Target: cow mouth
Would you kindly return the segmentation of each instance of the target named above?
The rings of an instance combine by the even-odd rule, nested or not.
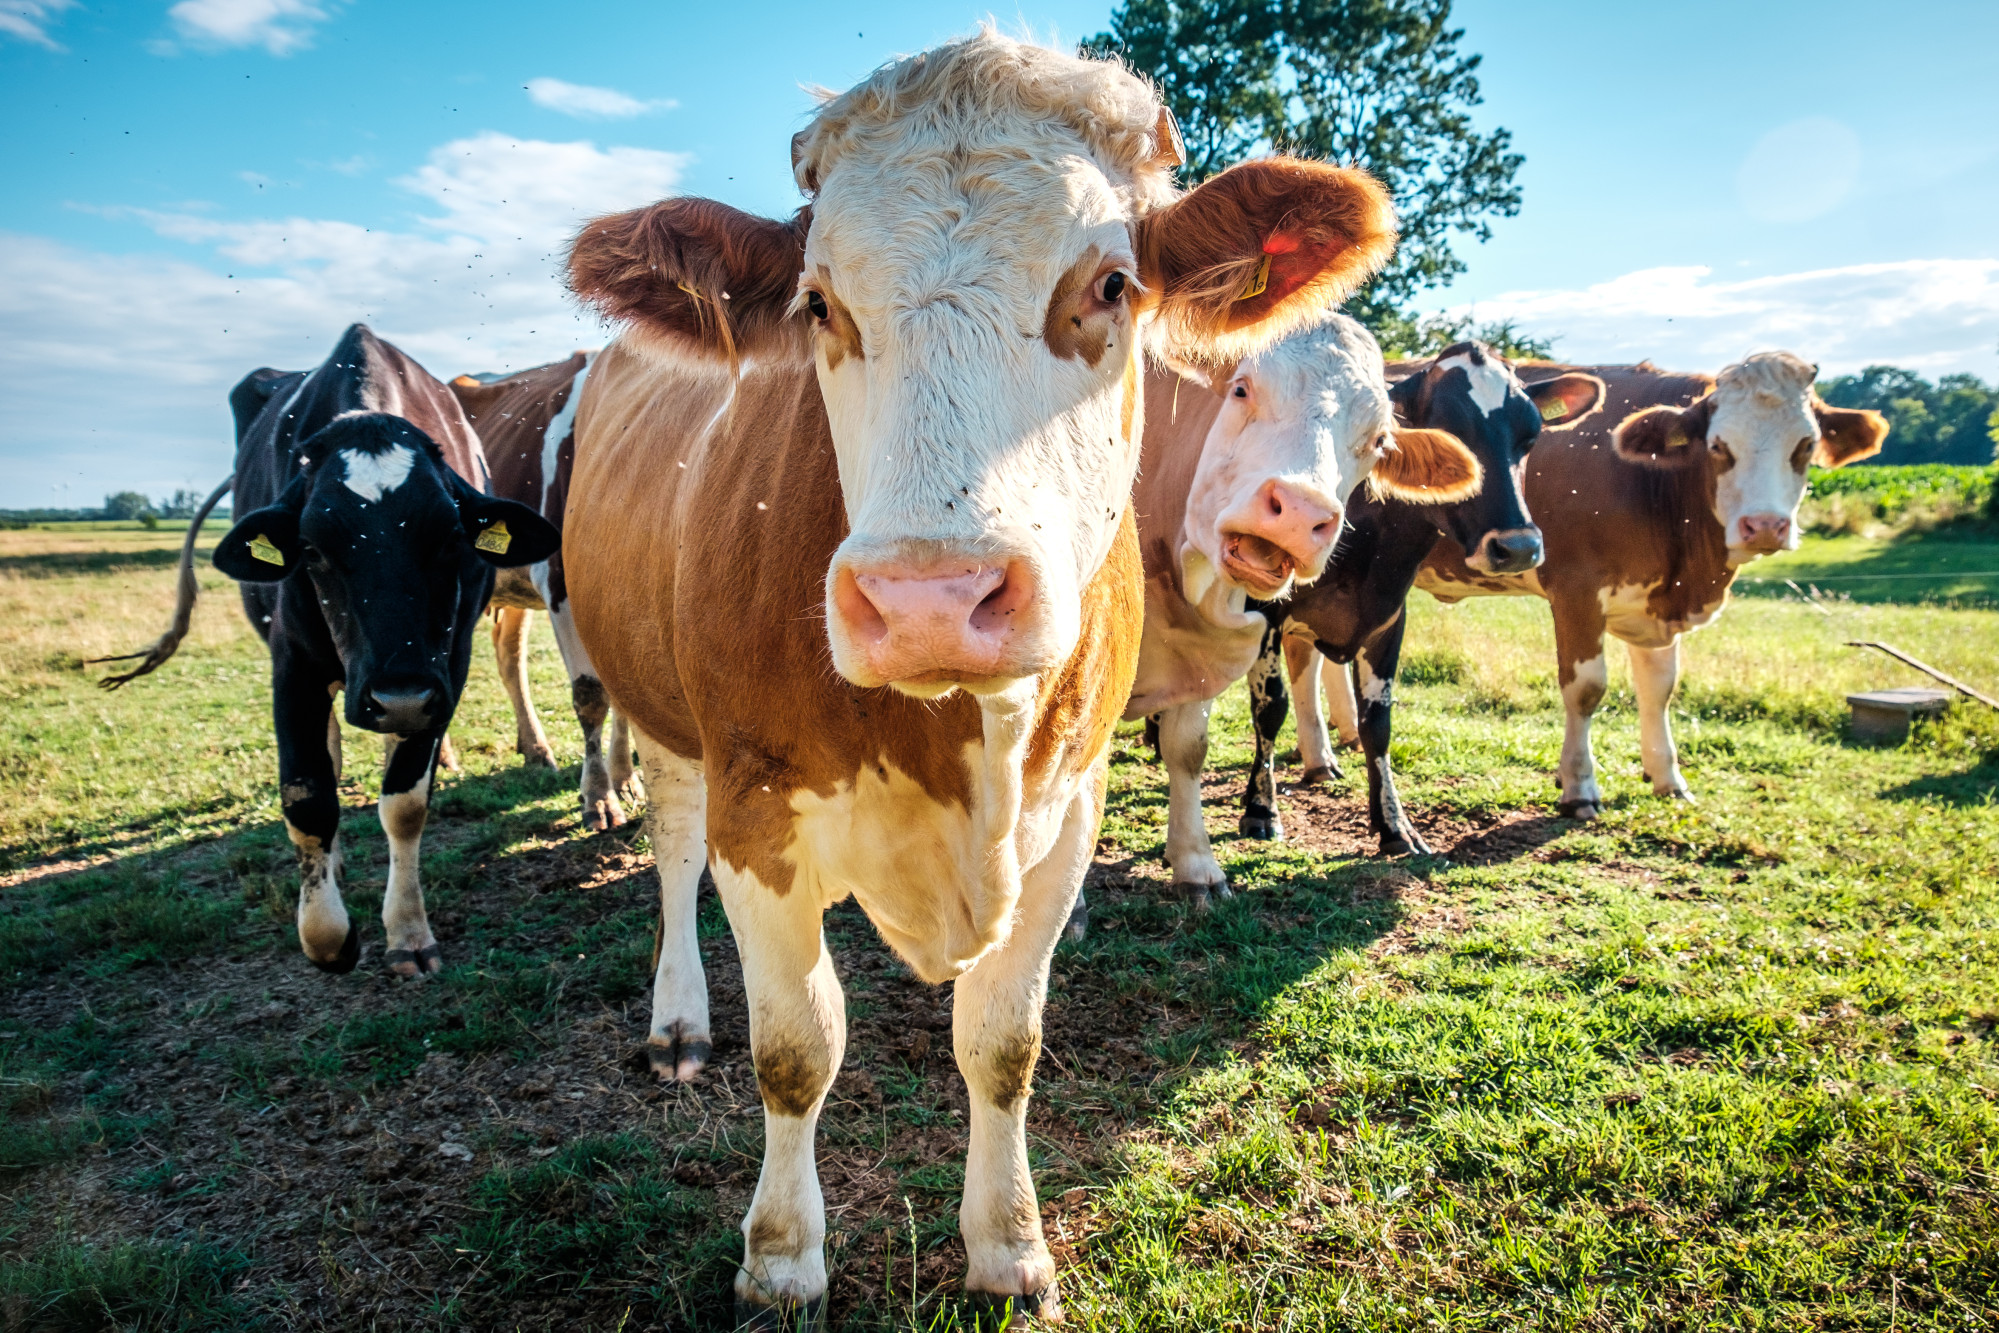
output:
[[[1265,596],[1277,592],[1294,575],[1296,567],[1293,558],[1281,548],[1267,540],[1250,534],[1232,533],[1225,535],[1222,558],[1223,569],[1230,578],[1254,595]]]

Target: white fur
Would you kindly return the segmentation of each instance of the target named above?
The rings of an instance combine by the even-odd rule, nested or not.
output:
[[[1603,798],[1597,779],[1590,733],[1593,714],[1607,684],[1607,665],[1599,647],[1596,657],[1575,664],[1573,679],[1561,690],[1565,708],[1565,733],[1559,768],[1563,801],[1600,806]]]
[[[1437,362],[1438,369],[1455,369],[1463,371],[1469,381],[1469,391],[1473,402],[1481,412],[1489,415],[1501,408],[1518,384],[1510,369],[1495,358],[1487,357],[1482,364],[1474,363],[1468,354],[1461,353]]]
[[[568,396],[563,407],[550,421],[544,433],[541,473],[542,495],[542,512],[545,517],[560,517],[549,512],[558,472],[560,446],[572,431],[591,365],[598,353],[585,352],[585,364],[573,378]],[[546,568],[544,563],[536,568]]]
[[[377,810],[389,844],[389,869],[383,904],[386,950],[404,949],[414,952],[437,943],[428,923],[419,877],[419,857],[423,822],[427,817],[428,795],[432,773],[427,767],[420,781],[408,792],[381,795]],[[400,745],[406,742],[392,735],[385,740],[384,771]],[[398,835],[392,826],[411,816],[417,821],[417,831],[410,835]]]
[[[355,449],[342,450],[339,455],[344,465],[344,484],[364,500],[375,502],[398,488],[407,478],[416,463],[416,455],[406,445],[394,444],[379,452]]]
[[[1746,563],[1761,554],[1743,545],[1739,521],[1751,515],[1782,515],[1792,521],[1783,549],[1796,549],[1801,538],[1795,516],[1806,485],[1806,467],[1797,458],[1801,444],[1816,442],[1821,433],[1811,406],[1816,368],[1787,352],[1760,353],[1724,369],[1718,376],[1707,440],[1709,449],[1724,444],[1736,463],[1718,475],[1714,511],[1727,536],[1732,564]]]

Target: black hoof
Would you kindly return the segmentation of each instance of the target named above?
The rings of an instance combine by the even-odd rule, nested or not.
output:
[[[308,956],[308,960],[321,971],[338,975],[349,973],[357,966],[360,955],[358,928],[350,921],[350,929],[338,954],[331,961],[324,961]]]
[[[657,1041],[649,1039],[644,1048],[646,1059],[651,1070],[661,1082],[692,1082],[712,1056],[712,1044],[705,1040]]]
[[[383,965],[393,972],[405,965],[412,967],[412,972],[396,974],[407,977],[419,977],[440,972],[442,967],[440,946],[434,942],[418,950],[396,949],[386,950],[383,955]]]
[[[1070,914],[1063,931],[1064,938],[1072,942],[1079,942],[1086,938],[1088,930],[1089,915],[1086,903],[1079,897]]]
[[[1226,900],[1234,896],[1227,882],[1223,880],[1212,884],[1200,884],[1189,882],[1177,882],[1172,887],[1173,892],[1185,898],[1194,912],[1204,913],[1210,910],[1213,900]]]
[[[1563,801],[1558,804],[1558,813],[1563,817],[1586,821],[1598,819],[1600,812],[1597,803],[1588,801]]]
[[[1414,830],[1409,830],[1403,835],[1382,835],[1379,854],[1385,858],[1398,858],[1416,855],[1430,856],[1434,854],[1425,841]]]
[[[1244,837],[1270,841],[1281,841],[1284,837],[1281,819],[1277,814],[1256,814],[1246,813],[1239,819],[1239,834]]]
[[[1299,780],[1298,785],[1304,787],[1328,785],[1344,777],[1337,765],[1310,768],[1304,771]]]
[[[1052,1323],[1060,1322],[1064,1315],[1052,1284],[1038,1293],[1005,1295],[991,1292],[966,1291],[965,1304],[972,1328],[993,1333],[1001,1330],[1019,1330],[1037,1321]]]
[[[824,1310],[825,1300],[823,1295],[801,1305],[795,1303],[777,1304],[761,1304],[737,1296],[734,1307],[735,1328],[741,1333],[818,1333],[825,1328]]]

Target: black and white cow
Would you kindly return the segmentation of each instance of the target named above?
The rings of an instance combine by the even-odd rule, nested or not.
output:
[[[1481,462],[1484,482],[1477,492],[1457,503],[1436,505],[1358,494],[1323,575],[1282,601],[1261,604],[1271,624],[1258,665],[1248,676],[1256,750],[1239,829],[1246,837],[1281,838],[1273,769],[1274,745],[1286,711],[1286,676],[1297,703],[1302,782],[1310,785],[1339,776],[1319,704],[1323,659],[1353,664],[1358,705],[1339,679],[1328,680],[1324,694],[1333,701],[1345,739],[1359,741],[1367,762],[1371,829],[1378,835],[1383,856],[1430,851],[1401,808],[1389,764],[1393,684],[1405,631],[1405,602],[1427,555],[1447,536],[1469,553],[1466,564],[1486,575],[1516,574],[1536,567],[1543,557],[1542,535],[1528,514],[1522,491],[1526,455],[1543,429],[1567,430],[1595,411],[1604,399],[1604,384],[1591,374],[1569,373],[1525,387],[1505,360],[1479,342],[1463,342],[1414,367],[1389,391],[1398,420],[1406,425],[1446,431],[1471,448]]]
[[[496,570],[545,560],[560,541],[554,529],[529,507],[488,494],[484,453],[451,392],[405,354],[358,323],[347,330],[329,358],[310,373],[258,369],[231,391],[239,441],[233,482],[239,519],[214,552],[215,567],[239,581],[245,611],[270,648],[283,815],[302,867],[297,929],[308,960],[327,971],[349,972],[359,959],[358,932],[349,919],[338,885],[340,734],[332,702],[344,689],[346,722],[386,736],[380,815],[391,853],[383,910],[386,965],[405,977],[440,970],[440,950],[426,918],[418,874],[418,852],[438,750],[466,680],[475,627],[492,591]],[[171,656],[193,603],[186,577],[173,631],[144,654],[140,675]]]

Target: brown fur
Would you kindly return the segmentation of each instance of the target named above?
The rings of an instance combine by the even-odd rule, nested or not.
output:
[[[1879,454],[1890,428],[1887,419],[1877,411],[1831,408],[1814,397],[1812,405],[1821,431],[1821,438],[1813,453],[1812,462],[1821,467],[1839,467]]]
[[[1714,403],[1711,394],[1686,407],[1663,405],[1651,407],[1627,417],[1613,427],[1612,438],[1617,454],[1627,461],[1650,467],[1690,466],[1701,462]]]
[[[1109,344],[1132,319],[1129,299],[1107,307],[1096,294],[1103,267],[1100,250],[1092,245],[1057,281],[1045,315],[1043,335],[1050,352],[1059,357],[1080,358],[1093,368],[1100,363]]]
[[[1368,485],[1377,496],[1423,504],[1453,504],[1477,493],[1483,482],[1482,466],[1468,448],[1448,431],[1423,428],[1397,428],[1393,433],[1394,447],[1384,451],[1369,474]]]
[[[545,434],[550,423],[565,407],[576,377],[586,365],[586,354],[579,350],[564,360],[532,368],[488,383],[461,374],[448,385],[483,444],[492,474],[493,493],[533,507],[560,530],[570,465],[574,450],[572,439],[561,443],[555,478],[543,477]],[[541,610],[543,600],[524,569],[502,571],[494,596],[495,605]],[[558,608],[566,598],[566,572],[559,548],[549,561],[550,594]]]
[[[775,1113],[798,1117],[808,1115],[831,1079],[830,1059],[824,1050],[812,1051],[802,1047],[765,1040],[753,1042],[753,1058],[761,1099],[767,1109]]]

